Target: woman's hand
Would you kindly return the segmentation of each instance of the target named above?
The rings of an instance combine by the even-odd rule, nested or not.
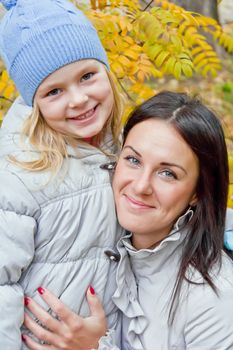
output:
[[[27,297],[25,299],[25,303],[27,307],[46,328],[44,328],[37,323],[25,312],[25,317],[24,324],[38,339],[47,343],[48,344],[39,344],[26,335],[21,336],[29,349],[34,350],[83,350],[98,349],[98,342],[99,338],[106,334],[107,325],[103,308],[96,295],[93,288],[91,286],[87,292],[87,298],[91,314],[91,316],[84,319],[73,312],[66,306],[55,296],[47,290],[39,287],[38,290],[44,300],[58,317],[59,320],[53,317],[33,300]]]

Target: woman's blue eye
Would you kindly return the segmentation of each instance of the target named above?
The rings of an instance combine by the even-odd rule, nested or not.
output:
[[[81,79],[81,81],[84,80],[88,80],[95,74],[91,72],[88,73],[84,74]]]
[[[131,164],[134,165],[139,165],[140,163],[138,159],[132,156],[128,156],[124,158]]]
[[[53,96],[58,95],[61,91],[61,89],[57,88],[55,89],[54,89],[50,91],[49,92],[47,95],[48,96]]]
[[[177,177],[175,173],[169,170],[164,170],[160,172],[160,174],[166,177],[174,179],[177,179]]]

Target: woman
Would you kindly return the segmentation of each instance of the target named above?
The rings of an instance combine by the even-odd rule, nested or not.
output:
[[[124,145],[115,171],[113,186],[119,223],[129,232],[118,243],[117,247],[120,257],[117,273],[117,287],[112,300],[122,312],[123,318],[121,349],[168,350],[173,349],[224,350],[233,348],[233,268],[231,259],[223,251],[223,238],[226,210],[228,182],[228,167],[226,146],[222,129],[218,120],[202,103],[183,94],[162,92],[141,105],[133,112],[124,129]],[[90,301],[93,314],[89,319],[81,320],[72,316],[68,310],[46,290],[43,290],[43,298],[53,309],[61,319],[60,323],[48,317],[33,301],[28,304],[29,309],[52,331],[43,330],[27,316],[25,325],[40,338],[52,344],[54,339],[58,337],[63,340],[67,337],[66,349],[78,350],[83,332],[88,329],[87,322],[97,318],[99,305],[95,295]],[[58,346],[37,345],[26,336],[27,345],[32,349],[62,349]],[[106,349],[114,349],[106,343],[112,335],[105,337]],[[75,324],[79,326],[80,331],[75,330]]]

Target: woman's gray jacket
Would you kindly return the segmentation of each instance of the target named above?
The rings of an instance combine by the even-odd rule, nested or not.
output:
[[[120,255],[120,260],[117,271],[117,288],[113,298],[115,304],[123,312],[122,338],[121,350],[233,350],[233,263],[223,252],[221,269],[215,266],[211,273],[213,281],[217,288],[218,296],[210,286],[205,283],[199,273],[191,267],[188,272],[188,276],[194,284],[184,282],[181,289],[181,296],[178,304],[174,304],[176,312],[172,325],[168,325],[168,319],[175,282],[180,262],[182,251],[188,232],[180,227],[184,218],[181,217],[170,234],[160,245],[153,249],[146,249],[136,250],[131,244],[130,239],[131,235],[127,235],[118,242],[118,251]],[[102,339],[108,349],[119,349],[112,345],[114,341],[114,331],[110,331],[109,336]]]
[[[89,312],[85,296],[88,286],[92,285],[103,303],[108,317],[109,327],[114,327],[118,316],[116,308],[111,299],[115,286],[115,274],[116,264],[110,260],[105,251],[114,248],[121,232],[117,223],[113,196],[108,172],[99,166],[109,161],[108,157],[94,147],[79,147],[77,151],[68,147],[69,157],[64,166],[68,170],[60,173],[52,179],[49,172],[31,172],[23,170],[13,165],[6,160],[7,155],[12,154],[20,159],[28,160],[27,152],[21,150],[19,135],[23,121],[32,111],[24,105],[22,100],[18,98],[4,120],[0,133],[0,277],[0,350],[14,350],[27,349],[21,343],[21,334],[20,330],[24,316],[24,295],[29,296],[41,304],[42,302],[37,291],[38,286],[46,287],[54,293],[75,312],[83,316],[88,316]],[[116,152],[112,144],[113,140],[109,139],[104,146],[105,150]],[[30,158],[37,157],[36,151],[31,150]]]

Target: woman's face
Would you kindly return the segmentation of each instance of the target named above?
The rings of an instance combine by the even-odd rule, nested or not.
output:
[[[151,119],[142,122],[136,125],[130,130],[116,167],[113,183],[113,188],[115,197],[117,213],[120,224],[126,229],[133,233],[133,245],[138,249],[152,247],[169,233],[177,218],[185,211],[188,206],[196,203],[196,198],[195,191],[199,173],[198,159],[191,149],[178,133],[172,125],[162,120]]]

